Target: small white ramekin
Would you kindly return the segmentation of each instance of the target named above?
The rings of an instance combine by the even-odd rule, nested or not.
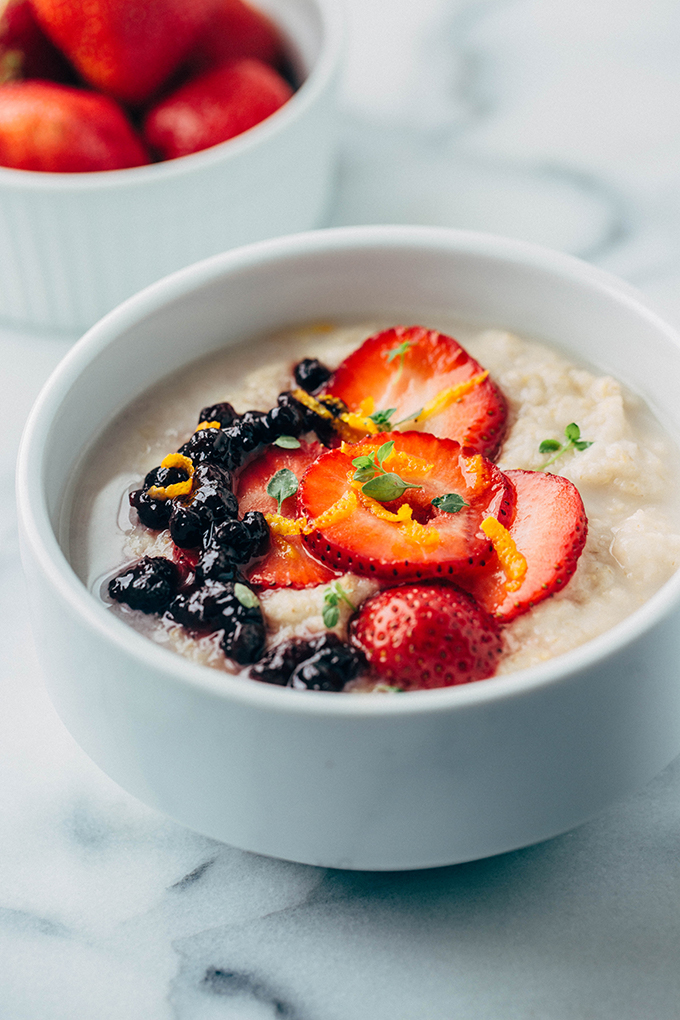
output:
[[[77,741],[108,774],[140,799],[197,830],[252,851],[318,865],[364,869],[422,868],[487,856],[550,837],[579,824],[650,778],[680,751],[680,572],[627,620],[580,648],[531,669],[459,687],[389,696],[296,691],[232,677],[184,660],[141,636],[99,604],[76,576],[60,546],[75,464],[116,413],[167,373],[234,341],[297,322],[390,315],[401,322],[430,309],[434,320],[447,314],[550,341],[576,360],[585,359],[609,371],[643,395],[677,437],[680,433],[680,338],[626,285],[583,262],[527,244],[478,234],[423,228],[365,227],[323,231],[260,243],[204,261],[154,285],[107,316],[76,345],[49,381],[29,418],[19,457],[18,490],[22,543],[38,651],[53,702]]]
[[[204,151],[154,165],[114,171],[74,174],[41,173],[0,167],[0,320],[55,330],[83,330],[124,299],[154,281],[186,265],[235,246],[320,225],[328,207],[334,176],[337,121],[336,92],[343,45],[343,20],[339,0],[260,0],[260,5],[283,30],[297,67],[306,79],[292,98],[274,115],[242,135]]]

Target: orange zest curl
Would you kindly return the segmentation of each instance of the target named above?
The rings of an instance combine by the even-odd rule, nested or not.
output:
[[[195,430],[196,433],[201,430],[210,429],[221,429],[221,422],[214,420],[209,421],[203,421],[198,424]]]
[[[175,468],[185,471],[189,477],[184,481],[165,486],[152,485],[148,490],[148,495],[154,500],[163,501],[185,495],[189,495],[192,491],[194,470],[194,465],[190,458],[178,453],[172,453],[165,457],[161,463],[160,468]]]
[[[518,550],[514,541],[508,530],[494,517],[487,517],[481,524],[481,530],[491,541],[507,579],[505,586],[508,592],[517,591],[521,586],[527,571],[527,561],[523,554]]]

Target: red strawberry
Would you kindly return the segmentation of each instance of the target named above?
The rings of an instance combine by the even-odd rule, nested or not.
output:
[[[171,159],[202,150],[231,138],[249,129],[278,110],[292,95],[292,88],[273,68],[256,59],[243,59],[200,75],[178,88],[149,111],[144,121],[143,132],[148,145],[161,159]]]
[[[435,435],[454,439],[489,458],[497,454],[504,436],[507,413],[505,398],[480,365],[451,337],[419,326],[400,326],[385,331],[369,338],[338,367],[324,391],[343,400],[351,411],[367,414],[394,408],[390,423],[397,423],[424,408],[424,415],[404,422],[406,429],[422,429]],[[426,406],[440,395],[440,409]],[[465,393],[465,383],[472,383]]]
[[[185,58],[198,38],[213,10],[215,0],[86,0],[32,0],[37,17],[45,32],[69,59],[87,82],[124,103],[140,105],[153,96]]]
[[[489,461],[462,448],[457,442],[418,432],[390,433],[369,437],[360,443],[325,452],[307,469],[300,485],[299,500],[301,510],[316,526],[304,539],[315,557],[334,568],[393,580],[458,574],[483,567],[492,550],[489,541],[480,530],[481,521],[491,514],[510,524],[514,511],[514,489],[505,476]],[[383,460],[383,469],[420,488],[409,488],[398,498],[383,503],[367,499],[362,485],[353,482],[353,459],[375,453],[382,444],[394,441],[393,453]],[[457,512],[447,512],[432,504],[433,499],[454,492],[468,504]]]
[[[270,550],[264,558],[252,566],[247,573],[251,583],[262,588],[290,587],[298,589],[324,584],[336,577],[337,573],[326,568],[311,557],[305,548],[300,534],[280,535],[272,533]],[[302,442],[299,449],[285,450],[271,445],[241,472],[236,484],[236,490],[241,514],[251,510],[258,510],[264,513],[278,513],[278,504],[275,498],[267,494],[267,486],[274,474],[281,469],[288,468],[299,478],[324,448],[318,443],[307,444]],[[284,518],[295,519],[298,514],[297,496],[290,496],[282,502],[280,513]]]
[[[278,68],[283,64],[285,56],[283,42],[278,29],[265,14],[241,0],[219,0],[207,25],[190,55],[188,64],[193,75],[217,67],[230,61],[247,57],[255,58]]]
[[[350,641],[364,652],[373,675],[382,681],[406,690],[438,688],[484,679],[494,674],[502,648],[497,624],[469,595],[454,586],[436,582],[413,584],[384,590],[365,601],[350,625]]]
[[[147,154],[119,106],[111,99],[91,92],[49,82],[31,80],[0,85],[0,164],[24,170],[59,172],[78,172],[110,170],[141,165],[149,162]]]
[[[506,573],[499,565],[490,573],[477,575],[463,584],[483,607],[500,621],[508,622],[556,592],[564,589],[574,572],[587,538],[587,520],[581,498],[575,486],[563,476],[519,470],[510,470],[506,474],[515,486],[517,497],[515,519],[508,529],[517,549],[526,558],[526,572],[517,590],[508,590]]]
[[[29,78],[37,78],[67,83],[76,83],[76,74],[63,55],[46,36],[38,24],[29,0],[10,0],[4,4],[0,1],[0,82]]]

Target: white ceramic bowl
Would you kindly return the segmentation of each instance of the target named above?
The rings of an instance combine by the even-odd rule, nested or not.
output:
[[[416,307],[510,329],[555,343],[576,358],[594,361],[640,391],[680,436],[680,339],[624,284],[583,262],[526,244],[478,234],[423,228],[368,227],[324,231],[264,242],[205,261],[154,285],[107,316],[78,343],[48,383],[30,417],[20,453],[18,484],[22,540],[38,648],[53,701],[72,734],[105,772],[142,800],[196,829],[244,849],[313,864],[360,869],[422,868],[483,857],[550,837],[583,821],[650,778],[680,751],[680,574],[623,623],[573,652],[522,672],[459,687],[394,696],[300,692],[235,678],[186,661],[139,635],[97,603],[73,572],[58,543],[74,467],[84,449],[120,409],[166,373],[205,353],[246,336],[300,321],[391,313],[398,322]]]
[[[292,98],[274,115],[242,135],[204,151],[154,165],[114,171],[71,174],[42,173],[0,167],[0,319],[56,330],[77,331],[88,327],[125,298],[163,276],[193,262],[238,245],[319,226],[327,210],[334,176],[336,119],[336,89],[342,50],[342,14],[339,0],[257,0],[282,29],[298,72],[306,79]]]

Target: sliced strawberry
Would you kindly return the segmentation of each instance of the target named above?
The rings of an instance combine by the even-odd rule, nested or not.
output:
[[[292,88],[274,68],[256,59],[244,58],[198,75],[165,97],[147,113],[143,125],[143,134],[148,146],[162,159],[171,159],[202,150],[227,140],[251,128],[277,111],[292,95]]]
[[[487,611],[503,622],[508,622],[556,592],[564,589],[574,572],[587,538],[587,520],[582,501],[577,489],[568,479],[558,475],[510,469],[506,474],[515,486],[517,497],[515,517],[509,528],[510,537],[526,561],[526,572],[514,591],[505,570],[499,565],[490,573],[477,575],[463,585]]]
[[[479,527],[489,514],[511,523],[514,511],[514,488],[507,478],[488,460],[463,448],[455,441],[417,432],[395,432],[369,437],[359,443],[323,453],[306,471],[299,490],[299,506],[314,528],[303,540],[318,559],[334,569],[392,579],[451,576],[484,567],[493,548]],[[381,503],[367,499],[359,483],[353,483],[353,459],[368,455],[389,441],[394,441],[393,453],[382,462],[385,470],[420,488],[408,488],[400,498]],[[458,512],[447,512],[432,504],[432,499],[452,493],[459,495],[467,505]]]
[[[270,549],[266,556],[251,567],[246,573],[251,583],[261,588],[289,587],[299,589],[326,583],[338,575],[311,557],[304,546],[300,534],[282,535],[272,530]],[[272,514],[279,514],[277,500],[266,492],[267,487],[274,474],[286,467],[300,479],[306,469],[324,449],[319,443],[301,443],[300,448],[289,450],[270,446],[243,470],[237,480],[235,489],[241,514],[251,510]],[[280,515],[287,519],[295,519],[298,515],[298,505],[297,496],[290,496],[282,502]]]
[[[453,585],[435,582],[406,585],[384,590],[365,601],[350,626],[350,641],[364,652],[373,675],[383,682],[409,690],[444,687],[488,678],[494,674],[502,648],[498,626],[490,615],[476,604],[473,598]]]
[[[405,429],[423,430],[438,436],[452,438],[489,458],[497,454],[504,436],[507,413],[505,398],[495,383],[484,373],[484,369],[453,338],[420,326],[398,326],[370,337],[338,367],[324,392],[342,399],[351,412],[367,414],[395,408],[390,421],[396,423],[424,409],[420,417],[403,422]],[[439,396],[438,407],[430,404]]]

